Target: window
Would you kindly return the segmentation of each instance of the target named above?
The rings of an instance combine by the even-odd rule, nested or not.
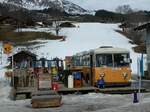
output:
[[[129,54],[114,54],[114,65],[115,67],[124,66],[129,66],[130,61],[129,56]]]
[[[97,67],[106,66],[112,67],[113,66],[112,55],[113,54],[97,54],[96,57],[96,65]]]

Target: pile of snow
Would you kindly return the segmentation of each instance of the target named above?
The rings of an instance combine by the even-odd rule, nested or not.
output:
[[[0,71],[0,81],[5,79],[3,78],[6,76],[4,76],[6,69],[1,68]]]
[[[0,91],[1,89],[0,96],[0,102],[2,102],[4,100],[10,99],[8,98],[10,91],[10,87],[7,81],[3,80],[0,80]]]
[[[70,1],[78,5],[79,5],[85,9],[90,10],[96,10],[103,9],[113,11],[115,11],[116,8],[121,5],[130,5],[132,9],[143,10],[150,10],[149,3],[150,5],[150,0],[110,0],[112,1],[108,0],[67,0]]]
[[[2,49],[2,43],[0,41],[0,81],[3,80],[4,80],[4,76],[6,69],[4,68],[7,64],[8,66],[7,60],[8,56],[4,54],[3,53],[1,49]]]

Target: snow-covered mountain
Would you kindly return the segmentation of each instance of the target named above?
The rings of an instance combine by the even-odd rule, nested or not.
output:
[[[75,4],[66,0],[62,0],[63,7],[64,9],[67,13],[76,14],[85,14],[90,13],[90,12],[84,9],[78,5]]]
[[[5,3],[8,3],[24,7],[25,8],[32,10],[41,10],[47,8],[54,8],[62,10],[63,8],[62,2],[59,0],[4,0]]]
[[[85,9],[90,10],[96,10],[103,9],[111,11],[115,11],[116,8],[121,5],[130,5],[132,9],[141,10],[146,10],[150,11],[150,5],[149,7],[150,3],[150,0],[67,0],[81,6],[82,7]]]
[[[146,10],[150,11],[150,6],[149,8],[150,0],[110,0],[112,1],[108,0],[0,0],[0,2],[3,2],[11,4],[18,6],[19,6],[32,10],[41,10],[47,8],[51,8],[58,9],[62,11],[64,11],[71,14],[89,14],[89,10],[97,10],[102,9],[111,11],[115,11],[115,10],[118,6],[125,5],[130,5],[132,9],[141,10]]]
[[[0,0],[0,2],[12,4],[18,6],[29,9],[30,10],[41,10],[49,8],[58,9],[61,11],[64,11],[71,14],[83,14],[88,13],[88,11],[73,3],[69,1],[65,0]]]

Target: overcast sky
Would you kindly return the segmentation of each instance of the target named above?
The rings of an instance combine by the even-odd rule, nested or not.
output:
[[[120,5],[123,5],[128,4],[132,7],[131,8],[135,9],[150,10],[150,0],[70,0],[68,1],[72,1],[72,2],[77,4],[81,6],[86,9],[92,10],[97,9],[95,10],[100,9],[114,10],[113,11]]]

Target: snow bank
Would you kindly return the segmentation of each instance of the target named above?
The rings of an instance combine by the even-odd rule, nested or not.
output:
[[[4,79],[4,76],[6,69],[2,69],[4,68],[0,69],[0,81]]]
[[[1,100],[0,101],[1,102],[4,100],[10,99],[7,97],[9,96],[10,88],[9,84],[5,81],[4,80],[0,80],[0,90],[1,88],[0,97]]]

